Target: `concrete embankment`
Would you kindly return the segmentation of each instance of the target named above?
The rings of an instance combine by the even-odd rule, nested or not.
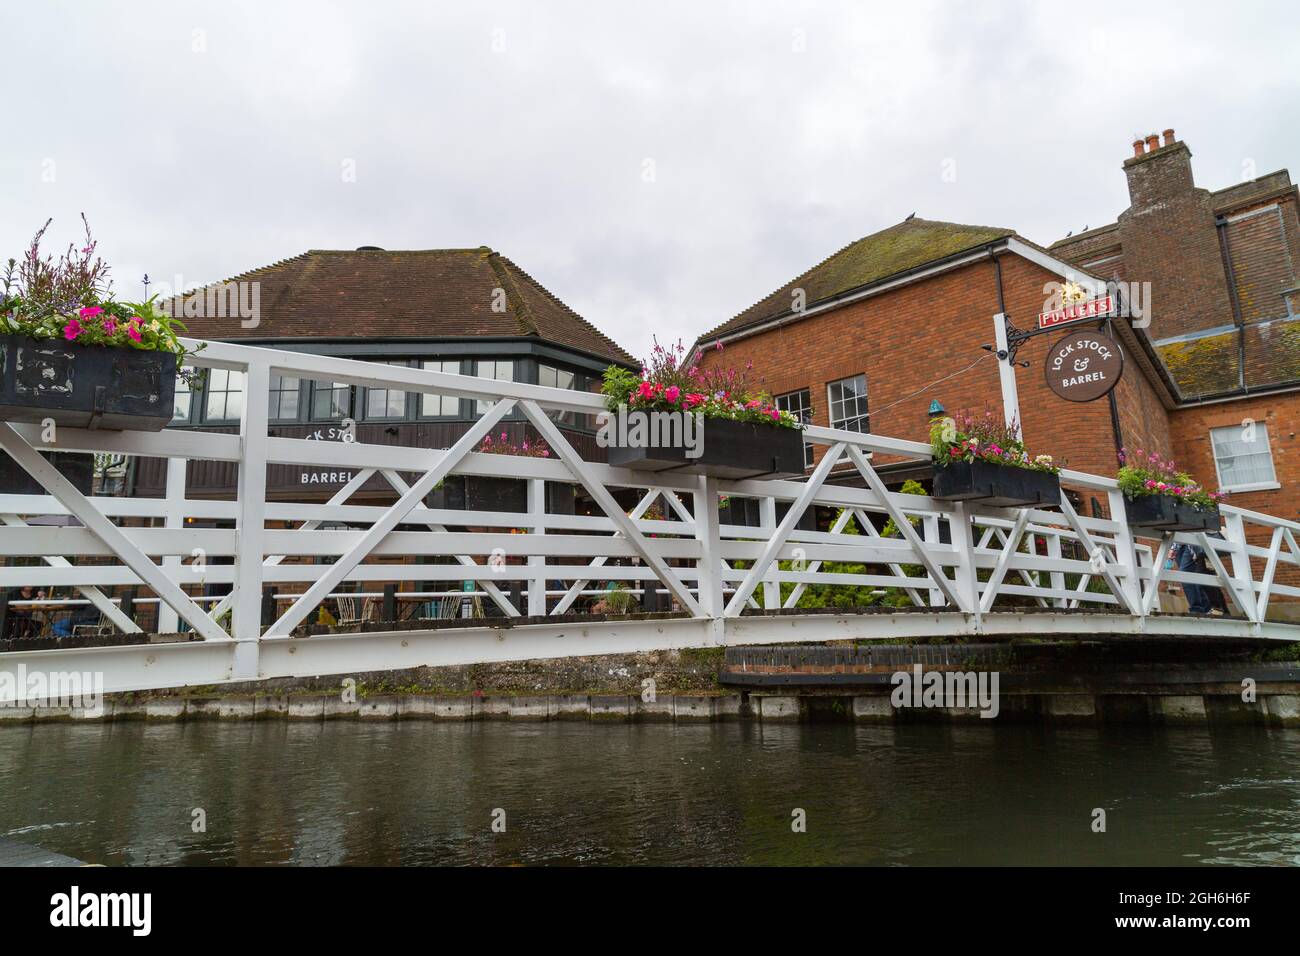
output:
[[[1300,663],[1274,647],[1261,653],[1260,644],[1221,646],[1172,642],[1034,641],[993,644],[787,645],[532,661],[263,682],[106,696],[100,708],[0,707],[0,725],[65,720],[438,720],[765,721],[836,720],[866,722],[928,720],[991,722],[980,715],[994,713],[1000,722],[1187,724],[1233,722],[1300,728]],[[919,684],[947,681],[937,696],[899,694],[900,674]]]

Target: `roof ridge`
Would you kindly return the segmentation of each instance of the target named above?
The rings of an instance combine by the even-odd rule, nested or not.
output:
[[[502,261],[538,290],[549,301],[564,311],[567,315],[581,324],[584,329],[599,337],[616,352],[626,356],[629,361],[638,361],[623,349],[618,343],[583,316],[579,314],[541,282],[507,256],[501,255]]]
[[[966,230],[976,230],[987,233],[996,233],[1002,238],[1019,235],[1014,230],[1001,227],[979,226],[967,224],[917,218],[914,215],[847,243],[806,270],[757,301],[696,338],[697,343],[721,332],[787,289],[799,287],[800,283],[856,247],[896,231],[901,232],[922,227],[955,227]],[[805,309],[816,303],[880,281],[908,269],[900,269],[836,291],[805,302]],[[770,317],[752,317],[727,331],[733,331]],[[932,261],[957,253],[953,252],[927,260]],[[975,243],[956,251],[960,252],[980,244]]]
[[[497,252],[486,247],[480,247],[487,252],[484,257],[502,284],[508,302],[514,302],[515,316],[524,334],[540,337],[530,306],[520,292],[513,278],[502,261],[503,257]]]

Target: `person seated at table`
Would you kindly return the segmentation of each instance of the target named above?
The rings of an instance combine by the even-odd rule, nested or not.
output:
[[[36,609],[30,604],[12,606],[16,603],[37,601],[44,598],[44,591],[37,591],[33,586],[24,586],[19,589],[18,594],[9,598],[10,604],[9,616],[11,620],[8,633],[3,636],[13,639],[33,638],[39,635],[40,625],[35,616]]]

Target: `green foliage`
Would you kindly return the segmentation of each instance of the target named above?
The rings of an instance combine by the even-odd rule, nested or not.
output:
[[[936,463],[943,466],[953,461],[971,462],[981,460],[996,464],[1058,474],[1060,467],[1050,455],[1039,455],[1031,458],[1026,451],[1017,425],[1009,425],[1001,417],[990,411],[978,418],[965,412],[957,412],[953,418],[940,418],[931,423],[930,434],[931,452]]]
[[[1164,495],[1186,502],[1199,510],[1212,511],[1226,495],[1220,491],[1208,492],[1186,472],[1178,469],[1175,463],[1154,452],[1147,453],[1139,449],[1132,453],[1122,452],[1124,463],[1116,475],[1120,488],[1128,498],[1136,498],[1152,495]]]
[[[172,352],[181,363],[187,353],[178,336],[187,328],[158,307],[155,295],[144,302],[118,302],[112,297],[108,266],[95,255],[96,244],[86,224],[85,245],[78,249],[74,244],[57,260],[41,253],[40,244],[49,220],[34,237],[21,261],[10,259],[0,283],[0,331],[81,345]]]

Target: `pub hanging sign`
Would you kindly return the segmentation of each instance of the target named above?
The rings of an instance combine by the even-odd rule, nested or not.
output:
[[[1105,396],[1117,385],[1123,371],[1124,363],[1123,353],[1116,342],[1100,332],[1080,330],[1057,341],[1049,350],[1045,364],[1047,384],[1055,394],[1070,402],[1089,402]]]

